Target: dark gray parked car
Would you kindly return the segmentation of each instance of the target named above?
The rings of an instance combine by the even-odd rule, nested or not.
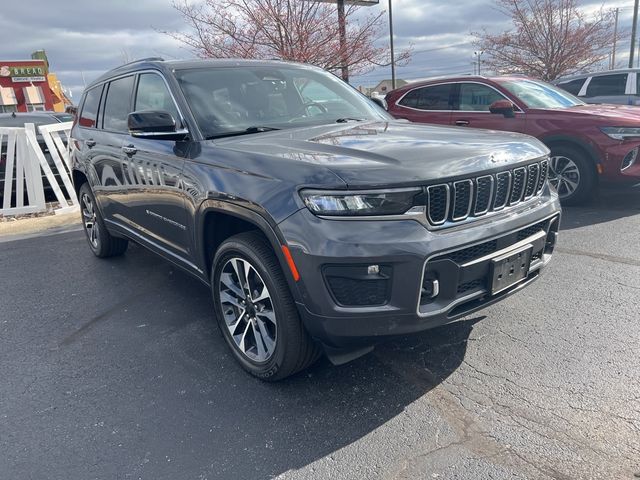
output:
[[[335,364],[347,361],[369,351],[381,339],[423,330],[447,323],[519,291],[536,280],[551,257],[559,225],[560,205],[547,180],[549,150],[540,142],[525,135],[412,124],[392,119],[385,111],[334,76],[314,67],[291,63],[225,60],[166,62],[152,58],[117,68],[91,84],[84,93],[71,141],[75,183],[90,249],[100,258],[124,253],[131,238],[197,277],[212,289],[217,322],[234,356],[246,370],[263,379],[277,380],[309,366],[324,350]]]

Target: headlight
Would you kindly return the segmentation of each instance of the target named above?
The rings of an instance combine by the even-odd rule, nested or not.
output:
[[[304,190],[300,192],[301,197],[306,205],[314,214],[332,216],[369,216],[403,214],[412,207],[414,197],[423,191],[419,188],[412,188],[408,189],[379,190],[365,191],[330,191]]]
[[[613,139],[620,140],[624,140],[630,138],[640,138],[640,128],[630,127],[601,127],[600,130],[609,137]]]

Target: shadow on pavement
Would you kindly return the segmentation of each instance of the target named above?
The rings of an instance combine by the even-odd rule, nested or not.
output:
[[[620,186],[616,187],[610,186],[603,186],[596,197],[588,203],[582,206],[563,207],[563,215],[561,227],[562,230],[569,230],[580,227],[613,221],[618,219],[640,214],[640,187]]]
[[[9,285],[4,294],[20,311],[20,322],[6,323],[0,350],[5,380],[0,388],[0,446],[8,463],[6,478],[223,478],[262,479],[304,467],[362,438],[398,415],[454,372],[465,358],[468,338],[479,316],[381,345],[372,353],[340,368],[321,360],[309,370],[277,384],[266,384],[246,374],[234,361],[212,317],[212,303],[208,287],[134,244],[124,257],[107,261],[93,258],[80,231],[67,234],[5,244],[12,249],[0,257],[4,269],[26,280]],[[74,265],[75,275],[68,275],[64,268],[50,269],[44,277],[41,268],[54,253],[60,265]],[[58,296],[47,296],[45,300],[33,302],[32,291],[45,291],[49,285],[63,285]]]

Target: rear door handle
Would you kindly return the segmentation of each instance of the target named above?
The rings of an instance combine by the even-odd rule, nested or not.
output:
[[[91,139],[85,141],[85,145],[89,148],[91,148],[95,146],[97,142],[95,140]]]
[[[130,156],[134,155],[137,153],[137,149],[132,145],[127,145],[129,146],[124,146],[122,147],[122,151],[126,154]]]
[[[467,120],[456,120],[455,123],[456,126],[465,126],[469,125],[470,122]]]

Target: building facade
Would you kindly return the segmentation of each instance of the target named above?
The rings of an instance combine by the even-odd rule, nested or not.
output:
[[[46,60],[32,60],[8,61],[0,61],[0,112],[52,111],[55,104],[61,101],[53,92],[48,82],[48,66]]]

